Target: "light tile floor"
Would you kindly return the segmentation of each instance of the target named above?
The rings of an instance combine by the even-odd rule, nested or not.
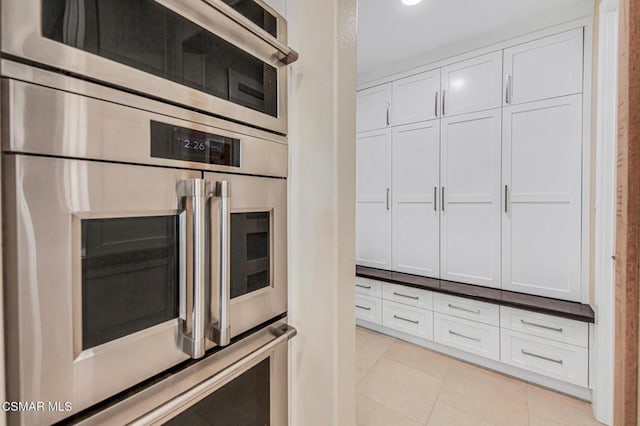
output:
[[[598,425],[588,403],[433,352],[424,348],[358,327],[356,331],[357,415],[357,424],[362,426],[487,425],[529,425],[533,426],[576,425]]]

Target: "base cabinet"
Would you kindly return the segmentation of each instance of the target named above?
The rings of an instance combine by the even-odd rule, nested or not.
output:
[[[359,324],[426,347],[441,351],[484,366],[536,383],[584,398],[589,396],[589,323],[562,317],[535,312],[438,292],[364,278],[356,277],[355,314]],[[469,354],[467,358],[457,354]]]

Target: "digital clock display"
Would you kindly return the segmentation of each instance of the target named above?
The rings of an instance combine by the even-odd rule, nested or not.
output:
[[[233,138],[222,136],[158,122],[151,121],[151,155],[154,157],[236,167],[240,167],[240,140]]]

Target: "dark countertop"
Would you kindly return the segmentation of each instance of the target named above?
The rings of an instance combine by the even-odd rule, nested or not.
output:
[[[356,266],[356,276],[422,289],[438,292],[521,309],[591,323],[595,323],[595,314],[590,305],[515,292],[443,280],[397,272],[361,266]]]

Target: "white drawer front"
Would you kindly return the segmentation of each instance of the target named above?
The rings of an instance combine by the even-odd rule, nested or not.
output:
[[[501,362],[514,366],[581,386],[588,387],[588,349],[537,337],[509,330],[501,329]]]
[[[434,311],[485,323],[490,325],[499,326],[500,320],[500,309],[498,305],[476,301],[469,299],[452,296],[444,294],[434,294]]]
[[[383,283],[381,282],[366,278],[360,277],[356,277],[355,282],[355,287],[356,293],[361,294],[373,296],[378,298],[382,297],[382,289]]]
[[[373,323],[380,324],[382,323],[382,318],[381,299],[367,295],[355,294],[355,314],[356,318],[368,321]]]
[[[499,360],[500,356],[500,328],[493,326],[479,323],[436,312],[434,314],[434,341],[491,359]]]
[[[575,345],[583,347],[588,347],[588,323],[542,314],[506,307],[501,307],[501,327],[504,328]]]
[[[433,312],[428,310],[409,306],[386,300],[383,300],[383,326],[391,328],[409,334],[429,340],[433,340]]]
[[[429,291],[398,285],[385,283],[383,286],[383,298],[387,300],[394,301],[402,304],[419,307],[431,310],[433,309],[433,293]]]

